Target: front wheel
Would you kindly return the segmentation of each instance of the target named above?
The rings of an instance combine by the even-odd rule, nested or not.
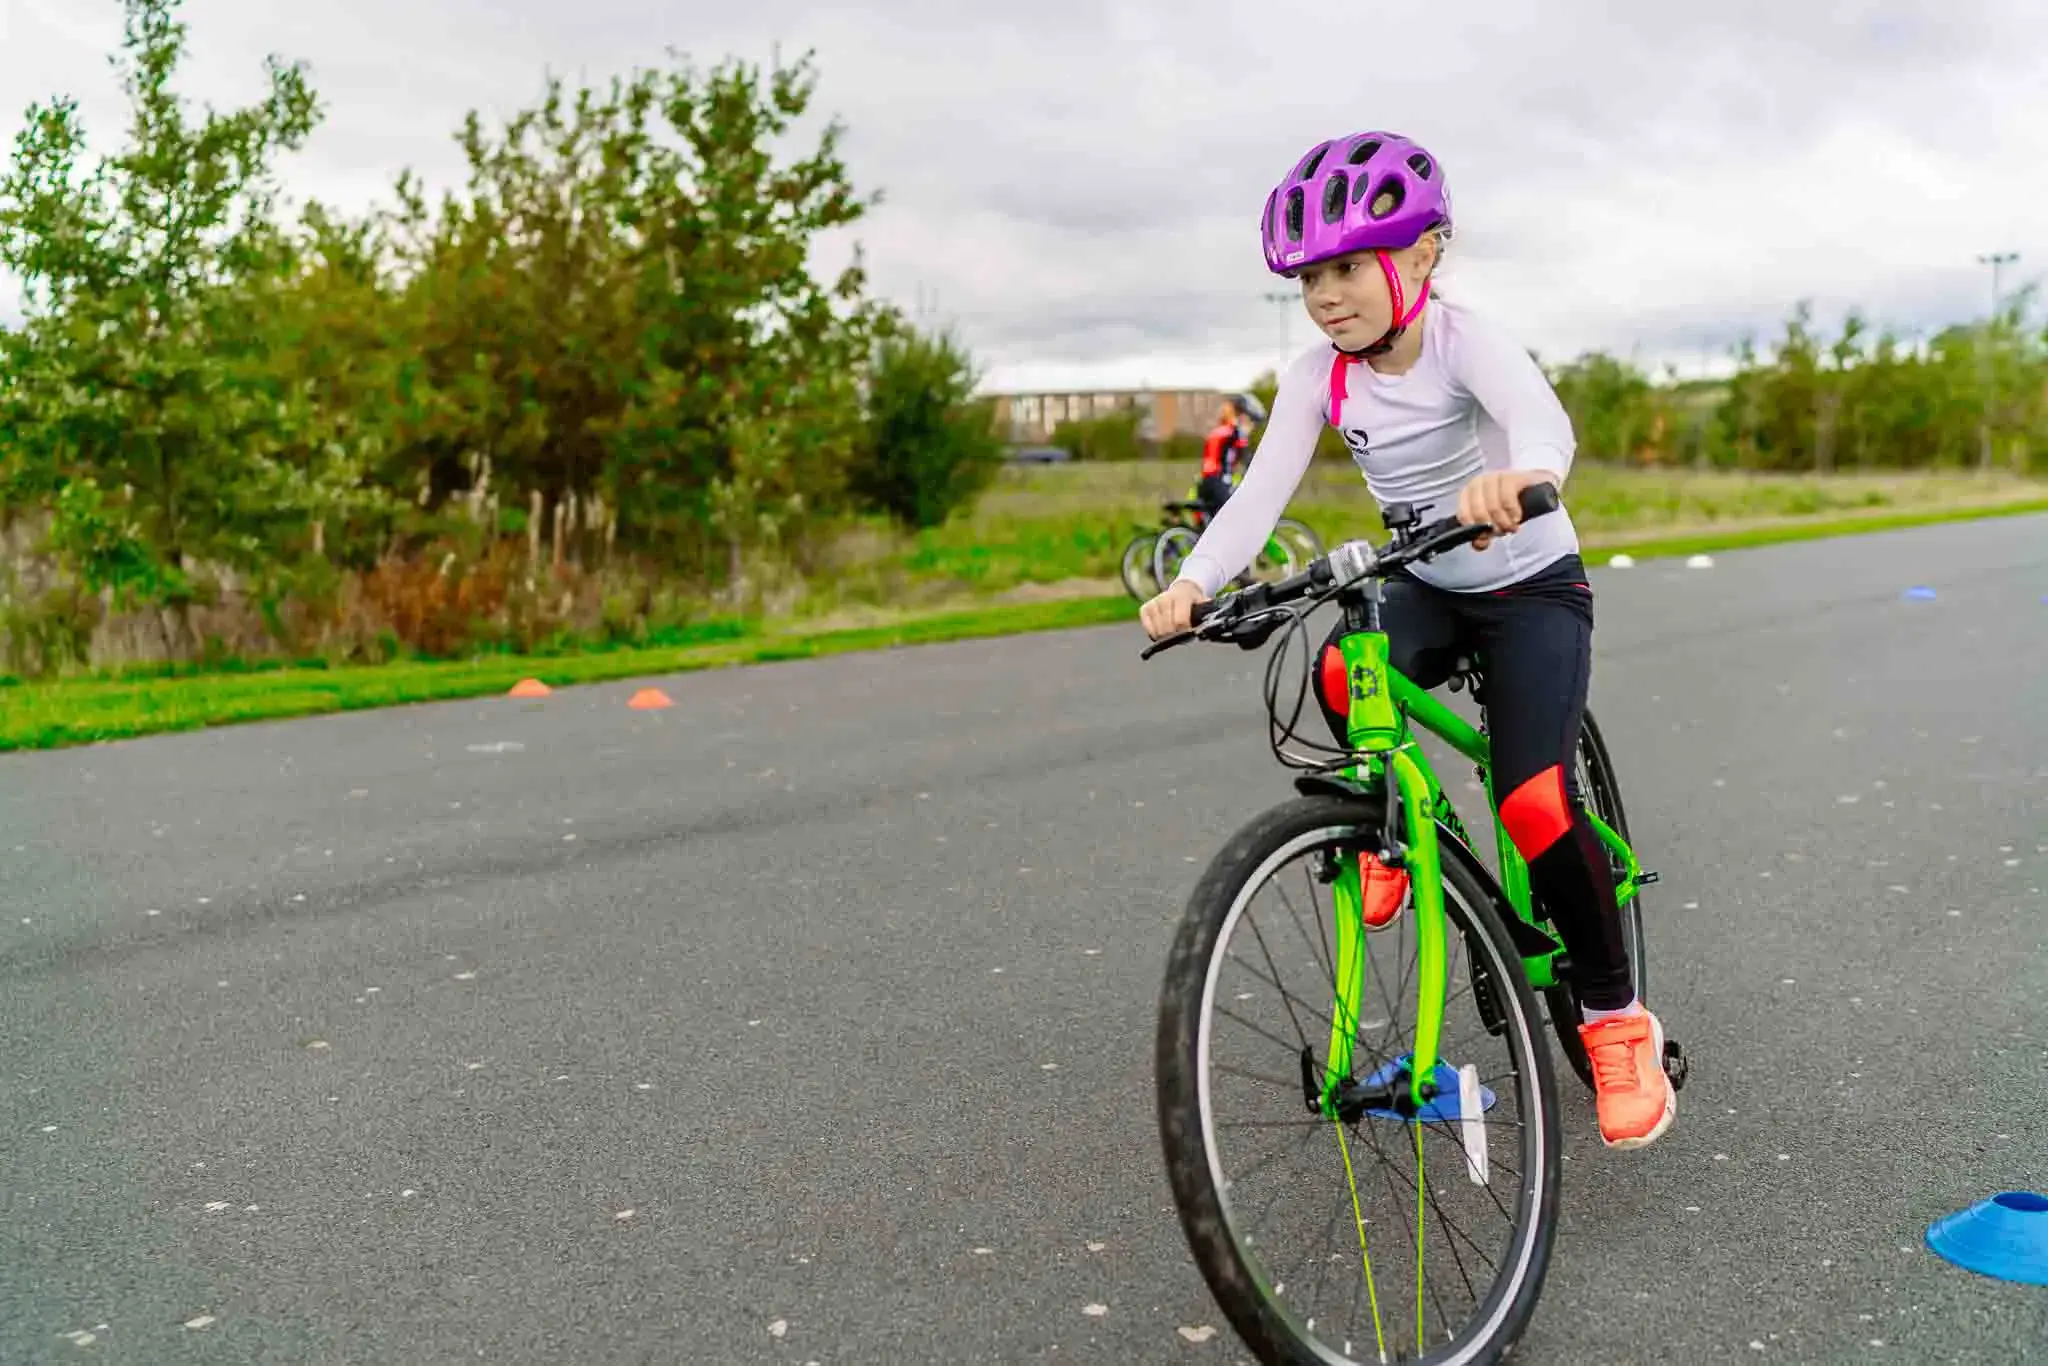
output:
[[[1120,566],[1122,581],[1131,598],[1143,602],[1152,596],[1146,587],[1158,534],[1154,531],[1145,531],[1134,537],[1123,550]]]
[[[1157,1114],[1167,1170],[1185,1237],[1212,1295],[1260,1363],[1422,1362],[1453,1366],[1498,1362],[1522,1333],[1541,1294],[1560,1208],[1556,1085],[1532,994],[1502,920],[1506,905],[1478,867],[1450,856],[1444,864],[1445,981],[1422,985],[1415,905],[1378,932],[1337,928],[1360,851],[1376,847],[1383,822],[1376,801],[1316,796],[1289,801],[1254,819],[1219,852],[1194,890],[1173,945],[1159,1004],[1155,1052]],[[1435,1096],[1416,1110],[1407,1085],[1424,989],[1442,1005]]]

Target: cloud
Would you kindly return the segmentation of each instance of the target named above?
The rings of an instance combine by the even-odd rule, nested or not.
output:
[[[1255,221],[1271,183],[1315,139],[1369,126],[1398,127],[1431,145],[1451,175],[1460,222],[1443,287],[1488,310],[1548,359],[1595,347],[1696,366],[1749,330],[1768,340],[1798,298],[1812,297],[1824,325],[1854,305],[1909,332],[1983,312],[1990,292],[1979,251],[2020,249],[2016,283],[2048,260],[2038,169],[2048,157],[2048,104],[2036,96],[2048,11],[2031,0],[1615,6],[1593,0],[1472,0],[1447,6],[1331,11],[1220,0],[1037,0],[1027,5],[914,0],[758,0],[737,7],[655,0],[380,0],[288,10],[250,0],[188,0],[194,52],[184,89],[223,103],[253,95],[267,50],[309,59],[327,122],[288,168],[292,188],[358,208],[383,195],[401,165],[446,185],[461,173],[451,134],[468,108],[501,119],[534,98],[546,70],[598,82],[681,47],[703,62],[817,49],[820,112],[848,124],[845,153],[857,182],[884,202],[819,255],[830,266],[861,242],[876,288],[905,305],[934,298],[996,383],[1239,382],[1313,337],[1305,319],[1264,297],[1287,286],[1263,271]],[[120,128],[120,101],[103,58],[119,31],[114,0],[9,0],[0,41],[0,134],[10,135],[25,99],[66,87],[80,93],[96,136]]]

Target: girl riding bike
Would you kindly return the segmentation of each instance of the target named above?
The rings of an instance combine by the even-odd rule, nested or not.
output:
[[[1663,1135],[1675,1117],[1676,1094],[1662,1066],[1663,1025],[1636,997],[1610,863],[1585,813],[1573,762],[1589,684],[1594,601],[1568,512],[1561,508],[1521,531],[1520,491],[1540,481],[1562,486],[1576,446],[1570,421],[1540,368],[1511,338],[1466,308],[1431,296],[1431,280],[1452,230],[1450,198],[1436,157],[1404,136],[1370,130],[1313,146],[1269,195],[1261,223],[1268,270],[1300,281],[1305,308],[1332,345],[1307,350],[1285,372],[1249,472],[1208,526],[1167,589],[1143,605],[1140,619],[1153,640],[1190,628],[1193,609],[1243,570],[1270,534],[1309,465],[1324,421],[1338,429],[1380,505],[1407,503],[1426,519],[1454,510],[1462,523],[1487,523],[1500,531],[1401,572],[1386,585],[1382,614],[1396,668],[1425,688],[1443,683],[1461,653],[1484,659],[1501,821],[1529,867],[1530,884],[1567,947],[1584,1016],[1578,1027],[1594,1071],[1600,1133],[1608,1147],[1640,1147]],[[1400,913],[1407,875],[1364,854],[1367,926],[1381,928]],[[1337,743],[1346,743],[1345,718],[1323,706]]]

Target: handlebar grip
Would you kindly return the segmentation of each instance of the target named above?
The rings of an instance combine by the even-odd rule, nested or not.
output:
[[[1557,510],[1561,504],[1559,492],[1556,485],[1547,481],[1526,486],[1519,492],[1519,505],[1524,520],[1537,518]]]

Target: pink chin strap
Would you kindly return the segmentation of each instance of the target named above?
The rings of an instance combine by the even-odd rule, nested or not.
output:
[[[1404,287],[1387,251],[1381,250],[1375,252],[1389,286],[1394,322],[1381,338],[1356,353],[1336,349],[1330,376],[1329,422],[1334,426],[1340,423],[1342,404],[1347,392],[1345,373],[1348,365],[1386,352],[1421,313],[1430,296],[1430,283],[1426,279],[1412,309],[1406,308]]]

